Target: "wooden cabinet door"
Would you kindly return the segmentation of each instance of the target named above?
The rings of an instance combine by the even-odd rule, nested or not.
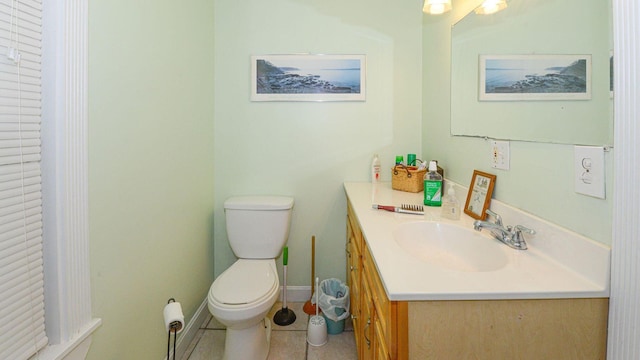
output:
[[[347,225],[348,232],[347,249],[347,283],[350,289],[350,310],[353,327],[355,334],[361,334],[363,326],[361,320],[362,316],[360,304],[362,300],[360,295],[361,291],[360,275],[359,273],[361,266],[361,256],[355,244],[354,234],[348,220]],[[362,347],[362,337],[355,336],[356,346],[358,350]]]
[[[391,360],[391,357],[386,345],[385,335],[384,335],[381,322],[380,323],[380,318],[376,312],[374,332],[375,332],[374,348],[375,358],[377,360]]]
[[[362,338],[361,344],[362,344],[361,360],[371,360],[375,359],[375,355],[374,351],[375,345],[375,309],[374,309],[370,291],[366,277],[362,277],[362,300],[361,307],[362,319],[361,317],[362,325],[362,330],[361,334]]]

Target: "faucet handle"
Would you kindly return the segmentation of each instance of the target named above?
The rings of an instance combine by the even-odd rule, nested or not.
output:
[[[495,218],[495,224],[501,226],[503,225],[502,219],[500,215],[496,213],[489,209],[486,209],[485,212],[486,214]]]
[[[519,249],[524,250],[528,249],[523,233],[527,233],[532,235],[536,233],[534,230],[521,225],[515,225],[511,231],[512,235],[512,241],[513,245]]]
[[[536,234],[535,230],[531,229],[521,225],[517,225],[514,227],[514,231],[519,232],[523,232],[528,234],[535,235]]]

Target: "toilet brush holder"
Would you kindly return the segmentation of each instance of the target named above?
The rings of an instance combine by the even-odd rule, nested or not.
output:
[[[308,326],[307,335],[307,341],[310,345],[315,346],[321,346],[326,344],[328,339],[327,326],[326,322],[323,316],[319,315],[315,315],[310,318]]]
[[[310,345],[315,346],[321,346],[326,344],[328,338],[327,325],[324,317],[318,314],[318,306],[316,306],[316,314],[309,319],[308,327],[307,332],[307,341]],[[316,305],[318,300],[318,288],[319,278],[316,278],[315,285],[316,301]]]

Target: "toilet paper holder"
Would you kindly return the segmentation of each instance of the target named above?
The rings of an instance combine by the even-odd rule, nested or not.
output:
[[[174,337],[173,346],[173,359],[175,360],[176,354],[176,338],[178,333],[181,332],[184,325],[184,317],[180,303],[176,302],[174,298],[170,298],[167,303],[164,309],[164,314],[165,328],[168,332],[167,349],[167,360],[170,356],[171,342],[171,334],[173,333]]]
[[[184,320],[183,320],[181,308],[180,303],[176,303],[175,298],[170,298],[167,303],[168,304],[175,303],[174,309],[168,306],[166,308],[165,315],[165,319],[168,323],[167,330],[174,333],[179,333],[182,329]]]

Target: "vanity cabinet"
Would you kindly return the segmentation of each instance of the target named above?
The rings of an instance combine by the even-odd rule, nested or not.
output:
[[[407,345],[408,341],[407,331],[407,302],[395,302],[389,301],[362,233],[351,207],[349,203],[347,219],[347,281],[350,288],[350,306],[355,338],[359,359],[387,359],[391,360],[400,359],[408,359]]]
[[[458,300],[390,301],[387,295],[368,245],[349,200],[347,212],[347,281],[350,288],[350,303],[358,358],[362,360],[447,359],[571,359],[579,360],[606,358],[606,347],[608,312],[608,298],[471,300]]]

